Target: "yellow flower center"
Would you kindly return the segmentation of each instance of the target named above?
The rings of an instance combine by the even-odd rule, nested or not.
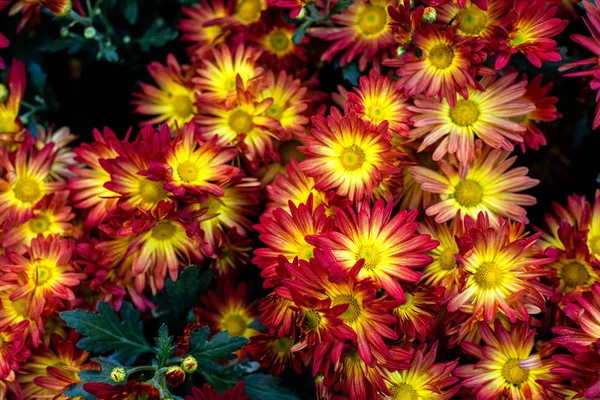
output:
[[[374,36],[381,33],[387,29],[387,17],[388,15],[386,9],[383,7],[372,5],[367,5],[357,16],[357,25],[359,30],[366,36]]]
[[[231,114],[228,120],[229,125],[232,130],[238,134],[247,133],[252,129],[252,116],[245,111],[241,110],[237,110]]]
[[[170,240],[177,232],[177,226],[171,222],[167,221],[160,221],[151,231],[151,237],[156,240],[165,241]]]
[[[42,189],[41,185],[39,181],[35,179],[30,177],[25,176],[18,179],[13,189],[14,194],[17,199],[24,203],[28,203],[33,204],[37,203],[43,196]]]
[[[445,69],[451,66],[454,58],[454,50],[450,46],[443,44],[434,47],[429,51],[428,55],[428,59],[431,65],[439,69]]]
[[[487,18],[486,13],[477,7],[472,6],[466,7],[460,12],[460,18],[459,30],[466,35],[475,36],[479,35],[487,26]]]
[[[512,47],[514,47],[522,44],[527,41],[527,39],[526,35],[518,30],[514,32],[509,35],[510,39],[508,41],[508,45]]]
[[[392,395],[392,400],[419,400],[419,396],[416,390],[410,385],[406,383],[402,383],[389,389]]]
[[[409,308],[413,305],[414,301],[414,297],[413,295],[409,293],[405,293],[406,299],[406,300],[405,304],[398,306],[397,309],[401,310],[405,310]]]
[[[306,329],[309,330],[313,330],[319,327],[321,320],[321,316],[319,312],[313,310],[309,310],[305,313],[303,322]]]
[[[361,307],[356,299],[352,295],[348,294],[343,294],[338,296],[333,299],[333,306],[336,306],[340,304],[347,304],[348,308],[340,316],[341,320],[345,323],[352,323],[356,321],[359,317],[361,313]]]
[[[289,352],[293,345],[293,341],[290,338],[286,337],[282,337],[277,339],[274,341],[274,347],[278,352],[283,353],[289,353]]]
[[[146,179],[144,179],[139,182],[138,192],[143,201],[147,203],[151,203],[155,204],[162,200],[167,198],[166,194],[164,190],[164,182],[160,181],[153,181]]]
[[[464,127],[470,126],[477,122],[480,114],[478,106],[473,102],[469,100],[459,100],[454,108],[450,108],[449,115],[453,123],[459,126]]]
[[[37,218],[33,218],[27,222],[28,227],[30,231],[37,235],[41,233],[46,233],[50,225],[50,221],[47,217],[43,215],[39,215]]]
[[[516,359],[509,359],[506,363],[502,369],[502,374],[508,383],[518,386],[527,381],[529,375],[529,371],[523,369],[518,365],[520,360]]]
[[[198,169],[195,164],[188,160],[180,164],[177,170],[181,180],[187,183],[193,182],[197,179],[198,175]]]
[[[230,336],[241,336],[245,332],[247,328],[247,324],[245,319],[241,316],[237,314],[231,314],[225,318],[224,323],[225,328],[228,332]]]
[[[357,146],[353,145],[351,147],[344,149],[340,157],[340,161],[342,165],[346,170],[351,171],[361,168],[365,160],[365,155],[364,151]]]
[[[260,15],[262,11],[262,7],[261,0],[240,0],[237,4],[236,11],[236,15],[240,22],[246,24],[250,24],[255,22],[260,19]]]
[[[32,277],[37,281],[33,283],[35,283],[39,286],[43,285],[54,278],[56,266],[54,263],[44,260],[36,262],[33,266],[37,275]]]
[[[173,111],[176,116],[184,119],[190,117],[193,113],[193,102],[188,96],[184,95],[174,96],[172,103]]]
[[[503,272],[495,263],[487,262],[483,262],[474,275],[474,279],[478,286],[484,289],[492,289],[498,287],[501,283],[503,279]]]
[[[369,271],[377,267],[377,266],[380,261],[380,253],[377,249],[372,246],[366,246],[361,248],[355,256],[357,261],[364,258],[364,264],[363,268]]]
[[[268,41],[268,45],[272,52],[278,55],[282,55],[287,53],[290,51],[292,43],[286,31],[282,29],[277,29],[269,34]]]
[[[586,284],[589,280],[590,276],[585,266],[577,262],[571,262],[571,263],[564,265],[561,270],[561,275],[563,279],[568,287],[575,287]]]
[[[297,255],[299,259],[307,261],[314,257],[314,247],[310,245],[306,245],[308,246],[303,247],[299,250]]]
[[[456,264],[455,251],[452,249],[448,248],[448,249],[443,250],[441,254],[439,256],[439,260],[440,268],[444,270],[452,270],[456,268]]]
[[[274,118],[278,120],[280,120],[281,117],[283,113],[284,107],[282,107],[274,103],[267,109],[267,115]]]
[[[474,181],[470,180],[464,180],[459,183],[455,189],[454,197],[459,204],[464,207],[474,207],[480,204],[483,196],[483,190],[480,184]]]
[[[589,247],[593,254],[594,253],[596,255],[600,255],[600,236],[593,236],[589,241]]]

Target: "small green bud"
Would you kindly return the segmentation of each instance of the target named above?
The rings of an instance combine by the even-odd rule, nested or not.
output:
[[[8,89],[6,86],[6,85],[0,83],[0,102],[4,102],[8,97],[9,94]]]
[[[125,368],[123,367],[114,367],[110,374],[111,381],[112,380],[117,383],[121,383],[125,381],[127,378],[127,372]]]
[[[97,8],[94,10],[94,14],[97,16],[101,14],[102,12],[103,11],[99,8]]]
[[[131,42],[131,37],[127,35],[123,37],[123,41],[126,45],[127,44]]]
[[[426,7],[424,10],[422,20],[426,23],[430,24],[435,22],[437,17],[437,13],[435,8],[431,7]]]
[[[67,37],[69,34],[69,28],[67,27],[61,27],[60,32],[60,36],[63,37]]]
[[[402,56],[402,55],[406,53],[406,49],[402,46],[399,46],[396,51],[396,54],[398,58]]]
[[[295,19],[298,20],[303,20],[306,16],[307,12],[305,7],[304,6],[296,17]]]
[[[87,27],[86,27],[84,31],[84,37],[87,39],[92,39],[96,36],[97,32],[95,28],[91,26]]]
[[[192,373],[196,371],[198,367],[198,363],[196,359],[196,358],[191,355],[188,355],[182,360],[181,365],[182,369],[187,373]]]
[[[105,46],[107,47],[111,47],[112,45],[112,43],[110,39],[107,39],[105,42]]]

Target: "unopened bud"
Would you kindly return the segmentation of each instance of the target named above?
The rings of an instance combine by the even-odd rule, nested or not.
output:
[[[67,27],[62,27],[60,30],[60,36],[63,37],[67,37],[69,34],[69,28]]]
[[[173,365],[168,368],[165,374],[165,378],[168,385],[172,387],[177,387],[181,385],[185,380],[185,371],[179,366]]]
[[[430,24],[436,21],[437,15],[436,9],[432,7],[426,7],[424,10],[422,20],[426,23]]]
[[[111,381],[112,380],[117,383],[121,383],[125,381],[127,378],[127,372],[125,368],[123,367],[114,367],[110,374]]]
[[[127,44],[131,42],[131,37],[126,35],[126,36],[123,37],[123,41],[126,45]]]
[[[84,31],[84,37],[87,39],[92,39],[96,36],[97,32],[95,28],[91,26],[87,27],[86,27]]]
[[[306,16],[307,12],[305,7],[302,7],[299,13],[296,17],[295,19],[298,20],[303,20]]]
[[[186,372],[188,373],[192,373],[196,371],[198,367],[198,363],[196,359],[196,358],[191,355],[188,355],[182,360],[181,365],[182,369]]]

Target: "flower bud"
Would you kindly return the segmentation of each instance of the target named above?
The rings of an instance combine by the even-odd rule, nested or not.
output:
[[[127,378],[127,372],[125,368],[123,367],[114,367],[110,374],[111,381],[112,380],[117,383],[121,383],[125,381]]]
[[[186,372],[188,373],[192,373],[196,371],[198,367],[198,363],[196,359],[192,355],[188,355],[182,360],[181,365],[182,369]]]
[[[436,9],[432,7],[426,7],[424,10],[422,20],[426,23],[430,24],[436,21],[437,15]]]
[[[60,32],[60,36],[63,37],[67,37],[69,34],[69,28],[65,26],[66,27],[61,27]]]
[[[165,374],[165,378],[168,385],[172,387],[177,387],[182,384],[185,380],[185,371],[179,366],[173,365],[168,368]]]
[[[92,39],[96,36],[97,32],[95,28],[91,26],[89,26],[85,28],[84,33],[84,37],[87,39]]]
[[[306,16],[307,12],[305,7],[303,7],[300,11],[298,15],[297,15],[295,19],[298,20],[303,20]]]

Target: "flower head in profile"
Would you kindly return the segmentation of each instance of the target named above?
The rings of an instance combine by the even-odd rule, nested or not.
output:
[[[435,315],[444,300],[443,296],[446,289],[441,286],[428,286],[414,285],[405,290],[406,302],[396,307],[393,311],[393,313],[397,320],[396,325],[396,331],[399,337],[407,341],[412,341],[416,339],[424,342],[429,331],[434,322]]]
[[[414,270],[428,264],[432,258],[425,253],[435,248],[439,244],[427,235],[421,235],[416,232],[417,228],[415,221],[417,214],[415,210],[408,212],[404,210],[392,216],[393,204],[378,200],[372,208],[365,201],[357,212],[351,209],[339,210],[336,214],[336,231],[324,232],[309,240],[322,248],[330,250],[337,261],[336,268],[332,268],[332,272],[349,273],[359,262],[361,267],[356,279],[371,279],[392,297],[403,302],[407,299],[399,282],[417,282],[421,274]],[[341,268],[340,272],[335,270]]]
[[[248,352],[251,358],[260,362],[263,367],[268,368],[269,372],[275,375],[278,375],[287,368],[293,368],[297,374],[302,373],[302,351],[291,351],[294,344],[293,338],[286,336],[279,337],[263,334],[252,337],[249,344],[244,347],[244,350]]]
[[[558,7],[551,2],[544,0],[515,0],[513,8],[502,20],[502,26],[504,30],[504,37],[500,39],[499,52],[496,57],[495,68],[499,70],[505,67],[514,54],[521,53],[536,67],[540,68],[543,61],[559,62],[562,58],[558,53],[557,44],[553,37],[561,33],[569,22],[555,17]]]
[[[23,125],[18,116],[22,100],[25,93],[26,85],[26,76],[25,67],[22,61],[13,58],[7,77],[6,85],[0,83],[0,92],[5,92],[4,96],[0,96],[0,145],[22,142],[25,138]],[[8,94],[6,97],[6,90]]]
[[[307,34],[333,43],[321,56],[321,61],[331,62],[335,56],[340,55],[339,65],[343,66],[357,59],[359,70],[364,71],[371,62],[377,71],[381,70],[382,58],[389,54],[396,44],[393,34],[388,25],[390,18],[386,8],[394,3],[389,0],[358,0],[339,14],[332,17],[332,22],[341,26],[334,29],[327,27],[310,28]]]
[[[410,43],[416,30],[420,27],[423,22],[424,6],[412,7],[410,1],[411,0],[398,1],[398,5],[395,7],[391,5],[388,8],[388,13],[390,17],[389,25],[397,42],[402,45],[406,45]]]
[[[143,123],[153,125],[165,122],[173,129],[177,126],[182,127],[184,123],[191,121],[196,112],[195,101],[196,89],[185,69],[181,66],[173,55],[169,54],[167,58],[167,66],[162,65],[158,62],[151,63],[148,67],[148,71],[159,87],[139,82],[143,92],[133,94],[139,99],[132,102],[136,107],[135,113],[152,116],[154,117]]]
[[[32,27],[40,18],[42,11],[42,7],[46,7],[51,13],[58,17],[63,17],[69,14],[72,9],[72,0],[16,0],[9,10],[9,15],[14,15],[20,12],[22,16],[21,20],[17,27],[18,32],[22,30],[24,26]],[[4,5],[0,5],[0,8],[4,8]]]
[[[552,351],[552,346],[547,346],[541,351],[532,354],[536,330],[530,330],[526,323],[520,322],[513,324],[509,331],[497,320],[493,330],[486,324],[480,324],[479,330],[486,345],[482,346],[472,342],[465,342],[461,344],[464,352],[470,356],[478,359],[479,363],[461,366],[454,370],[455,375],[463,379],[462,385],[471,389],[471,395],[480,398],[490,399],[504,397],[514,399],[522,399],[526,398],[537,399],[550,398],[545,385],[539,384],[542,380],[546,382],[556,382],[562,379],[550,370],[557,364],[546,358]]]
[[[416,114],[413,118],[415,129],[410,131],[410,139],[423,139],[419,151],[438,143],[432,157],[436,161],[444,157],[447,153],[456,154],[459,161],[464,164],[469,164],[473,158],[475,149],[474,142],[477,137],[493,148],[501,148],[508,151],[512,151],[514,142],[524,141],[519,133],[526,131],[526,127],[510,119],[525,115],[535,110],[535,105],[519,99],[526,93],[527,81],[515,82],[518,73],[510,73],[498,79],[486,77],[480,81],[482,87],[485,91],[469,89],[468,99],[459,99],[453,105],[445,98],[441,103],[433,99],[415,98],[415,105],[408,108]]]
[[[440,173],[423,167],[411,167],[410,170],[415,181],[421,184],[421,189],[440,195],[440,201],[426,209],[427,216],[435,216],[436,222],[440,223],[453,219],[459,212],[463,216],[470,216],[474,218],[481,212],[487,212],[492,220],[497,216],[504,216],[520,222],[527,222],[526,211],[520,206],[536,204],[536,200],[533,196],[517,193],[537,185],[540,181],[527,177],[528,170],[524,167],[509,169],[515,161],[516,157],[509,158],[510,152],[490,148],[486,146],[480,152],[464,178],[460,176],[460,170],[444,160],[439,161]]]
[[[189,54],[196,57],[201,57],[212,48],[224,40],[227,36],[227,32],[222,30],[220,24],[208,24],[212,21],[227,16],[227,8],[222,0],[215,0],[211,1],[201,0],[193,7],[183,7],[182,12],[184,16],[179,23],[179,29],[182,33],[180,40],[191,43],[186,49]]]
[[[36,146],[40,151],[47,144],[52,143],[56,154],[51,169],[51,178],[54,180],[65,181],[75,174],[69,168],[77,164],[76,155],[71,146],[72,142],[76,140],[77,136],[71,133],[69,127],[64,127],[54,130],[53,128],[47,129],[40,125],[37,125]]]
[[[369,123],[361,119],[354,112],[344,117],[337,109],[331,108],[331,114],[326,118],[319,115],[312,118],[314,126],[311,136],[302,137],[305,146],[298,149],[308,156],[298,167],[310,176],[316,178],[315,188],[324,191],[335,189],[337,194],[347,197],[352,200],[359,201],[371,195],[374,189],[386,178],[397,174],[398,170],[393,163],[399,154],[391,151],[391,145],[387,136],[388,125],[385,121],[374,130]]]

